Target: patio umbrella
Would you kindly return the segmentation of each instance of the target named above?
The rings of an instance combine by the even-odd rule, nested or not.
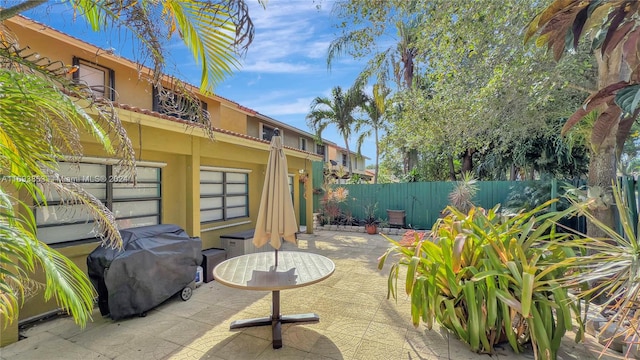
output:
[[[282,146],[282,139],[277,128],[271,140],[270,151],[261,199],[253,241],[254,245],[259,248],[269,242],[275,250],[275,264],[277,268],[278,255],[277,251],[281,246],[281,239],[297,244],[296,233],[298,229],[291,195],[289,189],[287,169],[287,161]]]

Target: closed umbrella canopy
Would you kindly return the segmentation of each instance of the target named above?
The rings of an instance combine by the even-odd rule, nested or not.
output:
[[[289,190],[287,167],[287,161],[282,146],[282,139],[279,134],[279,130],[275,129],[271,142],[270,151],[266,173],[256,225],[253,242],[256,247],[262,247],[269,241],[271,246],[277,250],[281,247],[281,238],[282,238],[297,245],[296,234],[298,230],[295,215],[291,194]]]

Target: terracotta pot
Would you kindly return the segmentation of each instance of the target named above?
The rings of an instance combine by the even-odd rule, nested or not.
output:
[[[377,232],[377,225],[375,224],[366,224],[365,227],[366,232],[369,234],[376,234]]]

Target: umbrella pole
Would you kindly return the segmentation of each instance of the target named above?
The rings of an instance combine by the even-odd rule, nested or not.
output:
[[[278,263],[278,249],[275,249],[275,266],[277,269]]]

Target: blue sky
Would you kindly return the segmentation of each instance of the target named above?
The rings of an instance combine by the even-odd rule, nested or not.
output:
[[[255,38],[245,57],[241,59],[242,67],[215,88],[215,93],[285,123],[310,132],[305,119],[311,101],[318,96],[330,96],[331,89],[335,86],[349,87],[363,66],[364,61],[356,61],[346,56],[334,60],[331,71],[327,70],[326,59],[328,46],[339,34],[333,25],[338,21],[331,13],[333,0],[269,0],[264,10],[256,0],[247,0],[250,6],[250,14],[255,27]],[[83,23],[72,21],[72,14],[67,5],[48,3],[25,15],[100,47],[113,48],[118,55],[130,58],[134,57],[131,43],[124,37],[113,31],[104,33],[94,33]],[[200,68],[177,37],[170,47],[169,63],[166,70],[195,85],[200,83]],[[323,133],[323,137],[344,147],[344,141],[332,125]],[[362,154],[370,158],[367,164],[375,162],[375,146],[372,138],[363,145]],[[356,136],[351,136],[350,148],[356,151]]]

